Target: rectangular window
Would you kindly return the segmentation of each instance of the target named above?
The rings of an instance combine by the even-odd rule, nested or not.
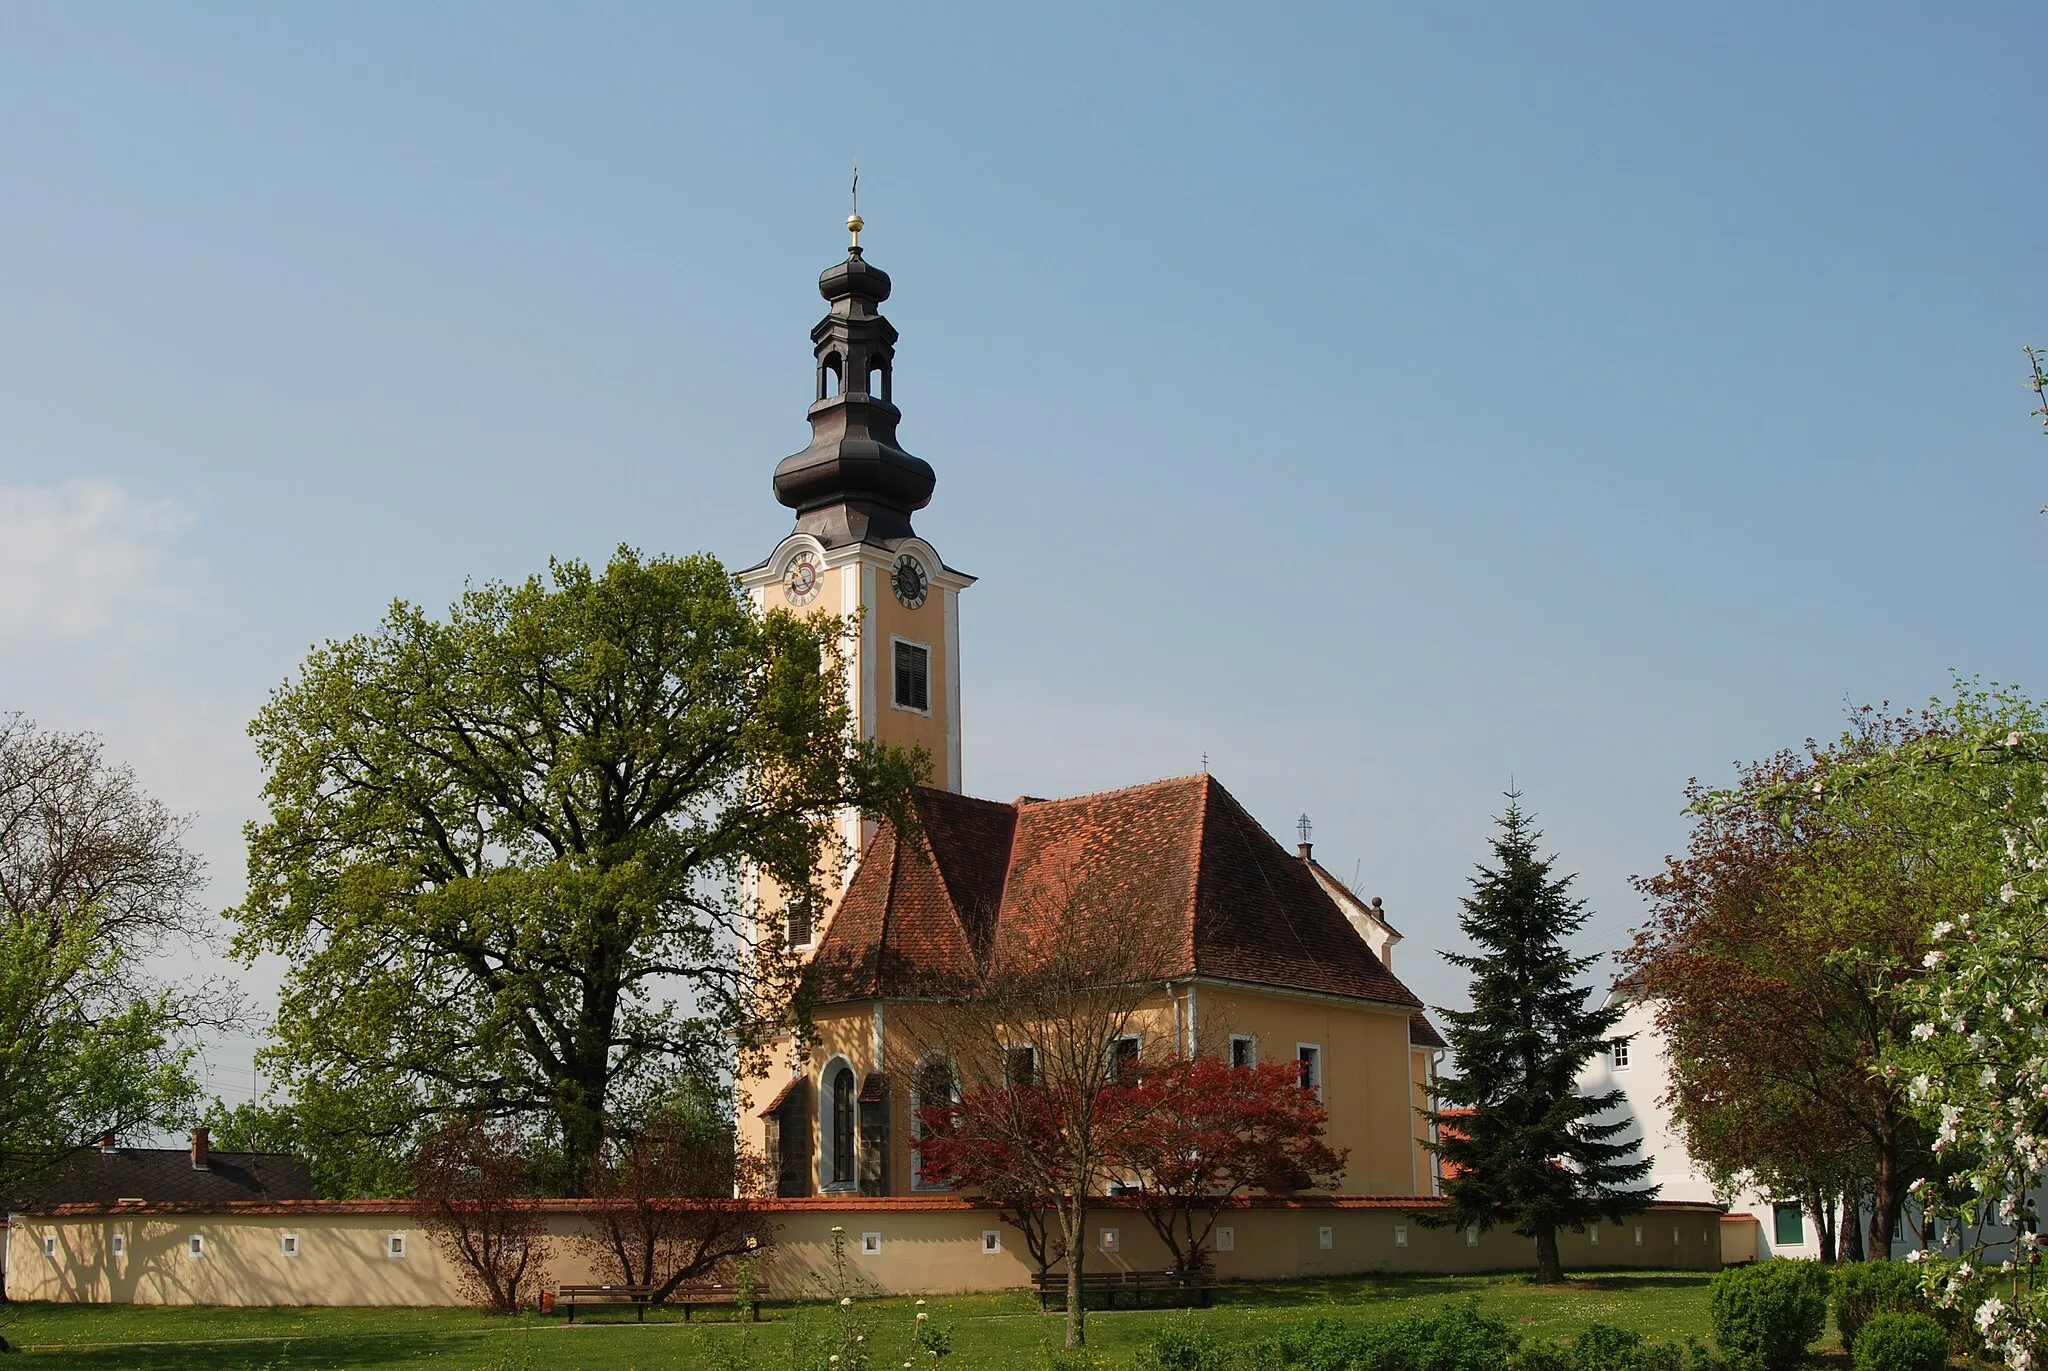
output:
[[[1111,1080],[1125,1080],[1134,1072],[1140,1059],[1141,1041],[1137,1035],[1127,1035],[1112,1040],[1108,1051],[1107,1074]]]
[[[1220,1252],[1234,1252],[1234,1227],[1225,1226],[1215,1229],[1215,1251]]]
[[[882,1249],[882,1235],[878,1232],[871,1231],[861,1233],[860,1250],[862,1254],[867,1256],[878,1255]]]
[[[1630,1045],[1627,1039],[1616,1039],[1611,1042],[1610,1051],[1612,1066],[1614,1070],[1623,1070],[1628,1068],[1630,1064]]]
[[[1230,1040],[1230,1063],[1233,1068],[1248,1068],[1256,1065],[1256,1052],[1255,1039],[1247,1035],[1232,1034]]]
[[[1011,1047],[1005,1051],[1005,1079],[1007,1084],[1013,1087],[1028,1087],[1036,1082],[1036,1050],[1033,1046]]]
[[[1394,1245],[1398,1248],[1406,1248],[1408,1244],[1408,1227],[1404,1224],[1396,1224],[1394,1230]]]
[[[895,707],[929,713],[929,649],[923,645],[894,639],[894,703]]]
[[[57,1247],[56,1238],[52,1235],[47,1235],[42,1238],[42,1250],[45,1258],[55,1258]]]
[[[124,1256],[125,1252],[125,1235],[115,1234],[111,1236],[110,1246],[111,1255],[117,1258]]]
[[[285,1233],[280,1236],[281,1254],[287,1257],[296,1257],[299,1252],[299,1236],[295,1233]]]
[[[202,1257],[204,1253],[204,1240],[202,1236],[197,1234],[188,1236],[187,1248],[189,1257],[194,1258]]]
[[[1477,1247],[1479,1243],[1480,1227],[1476,1224],[1472,1224],[1465,1230],[1466,1238],[1466,1246],[1471,1247]]]
[[[1329,1226],[1323,1226],[1318,1229],[1318,1242],[1320,1250],[1334,1250],[1334,1237],[1333,1228]]]
[[[1802,1210],[1796,1203],[1779,1203],[1774,1206],[1774,1244],[1781,1246],[1794,1246],[1803,1244],[1804,1238]]]
[[[403,1259],[406,1254],[406,1237],[402,1234],[389,1234],[387,1240],[387,1254],[390,1259]]]
[[[985,1254],[997,1254],[1001,1252],[1000,1230],[983,1230],[981,1234],[981,1251]]]
[[[1315,1091],[1320,1099],[1323,1078],[1319,1046],[1308,1044],[1297,1044],[1297,1052],[1299,1071],[1299,1083],[1302,1089]]]
[[[1634,1229],[1634,1244],[1640,1247],[1643,1243],[1643,1228],[1638,1224]]]
[[[1591,1245],[1598,1245],[1600,1238],[1600,1230],[1598,1225],[1594,1224],[1588,1228],[1589,1239]]]
[[[1117,1252],[1119,1248],[1119,1230],[1114,1228],[1104,1228],[1099,1231],[1099,1248],[1102,1252],[1109,1253]]]
[[[794,903],[785,910],[785,926],[786,946],[793,949],[809,946],[813,939],[813,922],[807,906],[799,902]]]

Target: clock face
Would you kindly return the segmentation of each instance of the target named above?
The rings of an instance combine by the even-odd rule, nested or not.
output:
[[[797,606],[807,605],[817,598],[820,587],[820,571],[813,554],[806,552],[800,554],[790,563],[785,580],[785,593],[789,602]]]
[[[897,560],[892,577],[892,587],[897,598],[905,607],[915,609],[921,607],[927,598],[929,585],[927,574],[921,564],[914,556],[906,554]]]

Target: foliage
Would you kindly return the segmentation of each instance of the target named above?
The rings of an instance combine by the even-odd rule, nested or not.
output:
[[[765,1249],[773,1240],[774,1226],[759,1204],[773,1189],[767,1162],[735,1141],[729,1121],[700,1111],[683,1099],[658,1107],[641,1125],[609,1142],[594,1180],[590,1231],[577,1241],[596,1266],[616,1271],[622,1284],[654,1288],[648,1303],[660,1304],[683,1283],[707,1279]]]
[[[1797,1365],[1804,1357],[1807,1349],[1825,1330],[1828,1309],[1829,1271],[1817,1262],[1781,1259],[1725,1269],[1713,1279],[1709,1304],[1715,1335],[1724,1353],[1732,1357],[1751,1360],[1772,1371]]]
[[[1799,1200],[1809,1213],[1826,1219],[1839,1196],[1872,1197],[1867,1250],[1886,1255],[1908,1188],[1933,1165],[1929,1138],[1898,1073],[1879,1069],[1907,1042],[1915,1016],[1902,994],[1921,973],[1929,923],[1964,918],[1996,875],[2001,840],[1989,811],[1952,789],[1897,771],[1882,783],[1845,786],[1842,779],[1886,756],[1964,735],[1980,713],[2004,713],[2012,701],[1963,688],[1946,710],[1896,713],[1861,707],[1839,739],[1745,765],[1728,792],[1689,786],[1695,820],[1686,853],[1638,884],[1655,908],[1624,962],[1656,1005],[1672,1061],[1671,1103],[1692,1153],[1727,1191],[1750,1187]],[[1844,1235],[1846,1254],[1860,1257],[1866,1245],[1854,1231]]]
[[[600,574],[577,561],[554,562],[550,577],[470,589],[442,621],[400,601],[377,631],[318,647],[252,722],[271,818],[249,829],[249,896],[234,915],[240,954],[278,953],[290,962],[268,1060],[297,1094],[318,1083],[416,1115],[486,1113],[552,1135],[554,1189],[582,1188],[615,1115],[632,1113],[678,1073],[707,1077],[734,1054],[757,1065],[766,1033],[789,1020],[798,967],[773,938],[755,945],[750,883],[755,873],[810,899],[842,852],[834,821],[848,809],[897,812],[924,761],[855,738],[842,684],[843,620],[754,612],[713,558],[645,559],[623,547]]]
[[[1877,1313],[1928,1312],[1929,1305],[1921,1285],[1920,1273],[1911,1262],[1868,1261],[1843,1264],[1834,1275],[1835,1320],[1844,1348],[1852,1348],[1864,1323]]]
[[[1923,1312],[1879,1312],[1866,1322],[1854,1340],[1852,1348],[1852,1363],[1856,1371],[1942,1371],[1948,1360],[1948,1338],[1938,1324]]]
[[[1189,1320],[1184,1319],[1157,1332],[1138,1353],[1137,1364],[1144,1371],[1223,1371],[1229,1364],[1223,1349],[1206,1331]]]
[[[1284,1062],[1238,1068],[1215,1056],[1200,1055],[1188,1060],[1168,1063],[1142,1073],[1133,1089],[1129,1125],[1121,1132],[1117,1156],[1137,1185],[1126,1192],[1175,1257],[1178,1269],[1191,1272],[1209,1269],[1208,1238],[1218,1217],[1237,1196],[1254,1189],[1283,1193],[1299,1189],[1335,1187],[1347,1155],[1330,1148],[1322,1139],[1328,1113],[1311,1089],[1302,1087],[1297,1069]]]
[[[206,940],[196,904],[204,869],[182,843],[187,823],[141,792],[130,769],[108,762],[93,735],[43,731],[20,715],[0,715],[0,1201],[20,1202],[65,1158],[92,1144],[102,1133],[177,1128],[190,1121],[200,1096],[190,1073],[192,1029],[219,1024],[234,1008],[219,987],[158,985],[144,970],[153,952]]]
[[[1620,1015],[1619,1008],[1588,1008],[1592,987],[1579,981],[1596,958],[1572,956],[1564,943],[1589,917],[1584,904],[1568,895],[1572,877],[1552,878],[1552,862],[1537,855],[1538,834],[1519,806],[1519,792],[1512,792],[1493,847],[1497,868],[1481,867],[1459,925],[1481,950],[1475,955],[1445,953],[1446,959],[1472,972],[1470,1010],[1443,1010],[1460,1073],[1438,1079],[1441,1104],[1473,1110],[1447,1120],[1442,1108],[1429,1114],[1441,1138],[1431,1146],[1457,1174],[1446,1182],[1446,1211],[1416,1218],[1430,1225],[1510,1225],[1536,1242],[1539,1280],[1562,1280],[1556,1233],[1641,1212],[1655,1196],[1656,1188],[1629,1188],[1651,1169],[1634,1140],[1615,1141],[1633,1126],[1625,1114],[1608,1123],[1595,1122],[1620,1102],[1620,1091],[1582,1096],[1576,1082],[1582,1067],[1600,1051]]]
[[[547,1281],[545,1217],[534,1202],[534,1176],[519,1135],[506,1126],[475,1119],[448,1119],[427,1136],[415,1161],[412,1208],[416,1219],[462,1274],[463,1287],[480,1306],[506,1315],[519,1312],[528,1296]]]
[[[951,1355],[953,1348],[953,1335],[949,1328],[933,1319],[925,1299],[917,1299],[915,1309],[913,1335],[913,1346],[919,1360],[936,1361]]]
[[[1356,1324],[1325,1318],[1242,1348],[1237,1365],[1310,1368],[1314,1371],[1504,1371],[1514,1365],[1521,1340],[1502,1321],[1481,1311],[1475,1301],[1466,1300],[1428,1314]]]
[[[287,1153],[306,1160],[317,1197],[330,1199],[399,1198],[411,1195],[413,1176],[410,1160],[421,1140],[421,1131],[411,1113],[390,1110],[386,1101],[360,1098],[307,1083],[297,1098],[277,1103],[243,1102],[231,1107],[216,1098],[198,1120],[211,1131],[213,1145],[220,1150]]]

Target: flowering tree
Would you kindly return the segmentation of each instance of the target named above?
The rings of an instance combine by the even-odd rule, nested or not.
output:
[[[1335,1186],[1347,1154],[1330,1148],[1322,1139],[1328,1113],[1291,1063],[1236,1068],[1215,1056],[1201,1056],[1144,1073],[1133,1089],[1132,1125],[1125,1133],[1118,1158],[1136,1178],[1138,1207],[1185,1272],[1202,1271],[1210,1265],[1208,1241],[1218,1217],[1236,1197],[1255,1189],[1278,1192]]]

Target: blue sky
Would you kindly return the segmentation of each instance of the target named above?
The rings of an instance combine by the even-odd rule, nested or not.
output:
[[[2028,412],[2022,344],[2048,342],[2041,86],[2048,17],[2039,6],[567,6],[494,5],[10,5],[0,9],[0,702],[56,727],[93,727],[195,826],[223,904],[235,899],[260,777],[241,728],[312,642],[370,627],[394,596],[444,606],[469,578],[522,577],[554,554],[600,559],[617,543],[754,562],[788,529],[768,473],[805,441],[815,274],[840,256],[848,167],[859,157],[870,257],[894,276],[903,439],[941,478],[918,528],[979,582],[964,603],[966,787],[989,796],[1073,793],[1210,767],[1285,841],[1305,810],[1329,865],[1381,896],[1407,937],[1396,967],[1435,1004],[1462,990],[1435,955],[1512,776],[1596,911],[1586,947],[1616,945],[1642,912],[1626,881],[1682,842],[1685,779],[1838,727],[1847,701],[1922,699],[1957,669],[2048,693],[2037,600],[2048,561],[2048,446]],[[221,1051],[230,1096],[247,1058]]]

